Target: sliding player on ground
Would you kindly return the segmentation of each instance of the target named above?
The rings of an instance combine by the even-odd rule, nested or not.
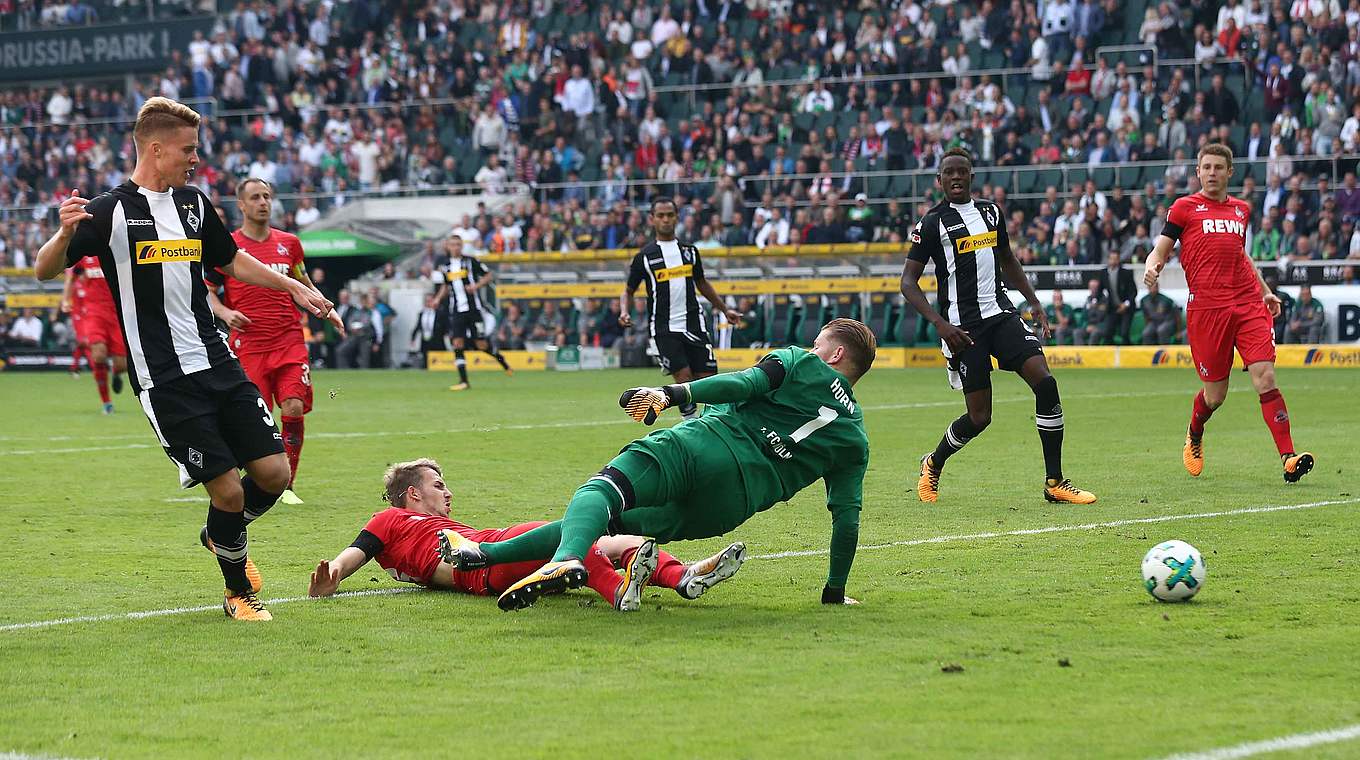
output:
[[[497,601],[503,611],[528,607],[541,595],[578,587],[591,576],[584,562],[593,543],[607,533],[649,536],[661,543],[720,536],[820,479],[825,481],[827,507],[832,517],[829,575],[821,596],[823,604],[857,603],[844,594],[857,546],[863,479],[870,454],[861,411],[851,387],[871,368],[876,351],[876,338],[866,325],[852,319],[835,319],[820,331],[811,350],[787,348],[774,351],[753,368],[660,388],[632,388],[619,401],[634,419],[650,425],[665,408],[696,403],[717,404],[703,415],[635,441],[577,490],[562,519],[505,541],[480,543],[445,530],[441,557],[464,571],[551,555],[552,560],[508,588]]]
[[[332,596],[340,582],[374,558],[395,580],[476,595],[499,594],[540,567],[544,558],[463,572],[439,557],[440,533],[447,530],[471,541],[501,541],[527,532],[545,523],[529,522],[497,530],[477,530],[450,519],[451,493],[443,480],[441,467],[431,459],[421,459],[391,465],[384,476],[385,500],[393,506],[373,516],[352,544],[330,561],[321,561],[311,576],[310,596]],[[654,540],[635,536],[613,536],[600,538],[582,560],[590,572],[589,585],[619,611],[634,611],[640,608],[642,590],[649,584],[673,589],[684,599],[696,599],[713,586],[735,575],[746,558],[745,544],[734,543],[716,555],[688,566],[669,554],[658,550]]]
[[[712,344],[698,299],[700,292],[716,308],[721,309],[732,323],[736,324],[742,316],[739,311],[727,307],[705,276],[698,248],[688,243],[680,243],[675,236],[678,218],[676,203],[666,197],[653,200],[650,216],[656,238],[636,254],[631,265],[625,290],[621,298],[619,324],[625,328],[632,326],[631,311],[634,294],[640,284],[646,282],[651,339],[664,371],[678,384],[714,375],[718,370]],[[697,404],[685,402],[679,411],[686,420],[698,416]]]
[[[182,488],[202,483],[210,498],[205,534],[225,580],[224,613],[235,620],[264,621],[272,618],[257,597],[262,581],[248,556],[247,525],[270,509],[287,486],[289,471],[279,434],[267,406],[216,329],[203,278],[206,269],[219,268],[239,280],[288,292],[295,302],[318,316],[339,323],[330,303],[318,293],[247,256],[237,256],[237,246],[206,195],[187,184],[198,163],[199,115],[185,105],[160,96],[148,99],[140,109],[133,130],[137,162],[129,180],[87,201],[75,191],[59,205],[60,228],[39,250],[34,272],[40,280],[50,280],[84,256],[96,256],[113,293],[132,370],[129,379],[157,438],[178,471]]]
[[[288,293],[262,286],[245,283],[214,269],[207,272],[208,298],[214,314],[231,328],[228,343],[269,408],[279,408],[284,448],[290,471],[288,487],[279,499],[286,504],[303,503],[293,490],[304,439],[304,415],[311,411],[313,402],[309,357],[302,325],[304,319]],[[246,178],[236,186],[236,200],[243,217],[243,226],[231,235],[241,250],[280,274],[295,279],[311,290],[316,290],[306,271],[300,240],[294,235],[269,226],[274,193],[271,184],[259,178]]]
[[[1044,310],[1011,249],[1003,210],[993,202],[972,199],[973,164],[969,152],[956,148],[946,152],[936,178],[946,197],[924,216],[908,235],[912,244],[902,275],[901,291],[911,305],[937,329],[948,364],[950,385],[963,392],[967,411],[950,425],[934,451],[921,457],[917,491],[920,501],[937,502],[941,474],[947,460],[990,425],[992,406],[991,377],[993,355],[1001,369],[1018,373],[1029,385],[1036,398],[1036,423],[1045,461],[1046,475],[1043,493],[1046,501],[1085,504],[1096,502],[1096,495],[1078,488],[1063,476],[1061,461],[1064,421],[1057,382],[1049,370],[1039,337],[1025,324],[1008,299],[1003,276],[1021,291],[1032,308],[1046,338],[1051,333]],[[938,311],[929,304],[918,282],[927,262],[933,261],[938,282]]]
[[[1166,224],[1145,264],[1144,283],[1149,287],[1158,282],[1160,273],[1179,240],[1180,258],[1190,293],[1186,308],[1186,330],[1194,364],[1203,386],[1195,396],[1183,453],[1183,464],[1192,477],[1201,475],[1204,465],[1203,438],[1205,424],[1226,398],[1235,349],[1242,358],[1260,401],[1262,416],[1276,444],[1286,482],[1297,482],[1316,465],[1312,453],[1296,451],[1291,437],[1289,413],[1275,380],[1273,318],[1281,312],[1281,300],[1273,294],[1247,255],[1245,244],[1251,213],[1251,204],[1228,195],[1228,183],[1233,174],[1232,150],[1216,142],[1199,150],[1196,168],[1202,191],[1176,200],[1170,208]]]
[[[83,352],[88,359],[101,401],[104,415],[112,414],[114,410],[110,395],[110,369],[112,369],[112,391],[121,394],[126,370],[126,351],[113,298],[97,256],[84,256],[66,271],[66,279],[61,306],[62,311],[70,315],[76,338],[76,348],[73,354],[73,371],[78,370],[78,354]]]

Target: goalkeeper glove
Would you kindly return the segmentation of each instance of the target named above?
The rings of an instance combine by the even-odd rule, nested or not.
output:
[[[619,405],[636,421],[642,422],[647,425],[652,425],[662,411],[671,406],[681,405],[689,401],[689,391],[682,385],[672,384],[660,388],[646,387],[630,388],[620,396]]]

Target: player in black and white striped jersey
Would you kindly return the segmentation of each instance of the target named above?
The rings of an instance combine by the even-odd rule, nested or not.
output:
[[[1029,384],[1036,396],[1036,424],[1043,449],[1046,471],[1044,494],[1047,501],[1086,504],[1096,501],[1095,495],[1078,488],[1062,476],[1061,459],[1064,422],[1057,383],[1046,362],[1040,338],[1025,324],[1007,297],[1005,279],[1022,292],[1035,314],[1045,339],[1051,334],[1043,308],[1010,247],[1003,210],[993,202],[972,199],[972,160],[968,152],[958,148],[945,152],[936,177],[946,198],[928,211],[909,233],[910,249],[902,277],[901,289],[908,302],[937,329],[948,366],[951,386],[964,392],[967,411],[949,426],[935,451],[922,456],[917,491],[921,501],[934,502],[938,497],[938,483],[946,460],[989,426],[992,406],[991,382],[992,356],[1001,369],[1016,372]],[[938,283],[938,311],[930,306],[918,282],[928,262],[933,262]]]
[[[678,219],[676,203],[667,198],[658,198],[652,202],[650,218],[656,238],[633,257],[621,304],[619,322],[624,328],[633,325],[630,313],[633,296],[640,284],[646,283],[650,316],[651,340],[665,372],[673,377],[677,384],[717,374],[717,363],[698,298],[700,293],[735,324],[741,317],[741,312],[727,307],[705,276],[698,247],[677,240],[675,234]],[[680,408],[681,414],[688,419],[698,415],[697,405],[689,404]]]
[[[492,356],[507,374],[514,375],[507,361],[495,346],[490,343],[490,332],[484,329],[488,304],[481,291],[493,280],[493,274],[478,260],[463,254],[464,240],[456,234],[450,234],[444,242],[445,253],[435,260],[432,278],[437,284],[436,301],[447,301],[450,337],[460,381],[449,389],[456,391],[466,390],[470,387],[466,366],[465,349],[468,341],[472,341],[476,348]]]
[[[39,279],[50,280],[82,256],[97,256],[114,297],[131,362],[130,381],[161,445],[178,469],[182,488],[202,482],[210,498],[204,543],[216,554],[227,586],[223,607],[228,615],[239,620],[269,620],[270,616],[257,599],[261,579],[247,555],[246,525],[269,509],[288,485],[289,471],[278,430],[263,400],[216,328],[203,279],[205,270],[216,267],[241,281],[287,291],[303,309],[339,324],[330,303],[314,290],[271,269],[249,255],[237,256],[237,246],[205,194],[187,184],[197,164],[199,114],[174,100],[154,96],[141,107],[133,131],[138,159],[130,180],[87,201],[75,191],[60,206],[61,228],[40,249],[35,270]],[[238,477],[237,467],[245,467],[246,477]]]

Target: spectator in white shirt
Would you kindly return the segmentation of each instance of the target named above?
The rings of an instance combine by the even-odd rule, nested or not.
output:
[[[499,157],[494,154],[488,157],[486,165],[479,169],[474,177],[474,181],[483,188],[484,192],[495,194],[504,193],[508,175],[506,169],[500,165]]]
[[[67,87],[63,85],[51,97],[46,105],[46,109],[49,120],[55,124],[66,124],[70,122],[70,117],[73,110],[73,102],[69,94]]]
[[[755,238],[755,243],[758,248],[764,248],[770,245],[787,245],[789,241],[790,225],[783,217],[781,209],[775,207],[770,210],[770,216],[762,226]]]
[[[27,308],[23,311],[23,315],[12,323],[8,335],[10,343],[28,347],[36,347],[40,345],[43,333],[43,325],[41,321],[36,315],[34,309]]]
[[[358,138],[349,148],[350,154],[358,165],[358,178],[360,189],[366,191],[375,187],[379,177],[378,159],[381,153],[381,149],[366,131],[360,134]]]
[[[293,219],[299,228],[304,228],[319,219],[321,215],[310,197],[303,197],[299,202],[299,206],[296,211]]]
[[[572,76],[564,85],[561,102],[564,109],[575,114],[580,122],[587,120],[593,113],[595,108],[595,96],[594,89],[590,81],[585,76],[581,66],[577,64],[572,66]]]
[[[815,113],[834,110],[834,97],[819,80],[814,89],[804,97],[801,107],[802,112]]]
[[[652,25],[650,38],[654,47],[661,47],[674,36],[680,32],[680,25],[671,15],[669,4],[663,4],[660,11],[660,15]]]

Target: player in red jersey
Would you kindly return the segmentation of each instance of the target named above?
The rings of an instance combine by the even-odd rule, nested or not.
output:
[[[393,506],[373,516],[351,545],[330,561],[321,561],[311,576],[309,596],[332,596],[341,581],[374,558],[395,580],[477,595],[497,595],[538,568],[543,560],[504,564],[473,571],[459,571],[441,560],[437,550],[442,531],[453,531],[473,541],[503,540],[539,527],[543,522],[531,522],[494,530],[477,530],[450,519],[451,493],[444,482],[439,464],[427,458],[391,465],[385,475],[385,499]],[[632,611],[640,607],[642,589],[648,584],[675,589],[683,598],[694,599],[737,572],[746,556],[745,545],[736,542],[714,556],[688,566],[672,556],[657,549],[655,541],[636,536],[608,536],[600,539],[590,550],[585,561],[590,570],[589,585],[617,610]]]
[[[1195,397],[1182,460],[1190,475],[1199,476],[1203,468],[1203,435],[1205,423],[1226,398],[1235,349],[1242,358],[1260,399],[1263,418],[1273,437],[1282,462],[1285,482],[1296,482],[1314,467],[1313,454],[1294,451],[1287,407],[1275,381],[1273,320],[1282,307],[1246,254],[1245,241],[1251,214],[1251,204],[1227,195],[1227,184],[1233,173],[1231,149],[1221,144],[1208,144],[1199,151],[1196,172],[1202,191],[1176,200],[1169,211],[1167,221],[1145,266],[1144,283],[1151,288],[1178,240],[1181,245],[1180,258],[1190,292],[1186,308],[1187,335],[1195,366],[1204,386]]]
[[[290,469],[289,487],[279,498],[285,504],[303,503],[292,489],[304,440],[304,415],[311,410],[313,402],[309,357],[302,325],[302,317],[288,293],[241,282],[216,270],[205,275],[209,285],[209,302],[215,314],[230,327],[229,344],[250,380],[257,386],[266,404],[280,409],[284,447]],[[231,234],[241,249],[277,271],[316,290],[305,270],[301,245],[297,236],[271,227],[272,186],[260,178],[246,178],[236,188],[237,204],[243,215],[243,227]],[[214,292],[220,287],[225,291],[223,297]]]
[[[94,256],[85,256],[67,270],[61,309],[71,316],[77,344],[73,357],[73,372],[78,366],[78,352],[83,350],[87,355],[102,403],[104,415],[114,411],[110,395],[109,369],[112,364],[112,388],[114,393],[121,393],[126,365],[126,348],[115,304],[98,258]]]

